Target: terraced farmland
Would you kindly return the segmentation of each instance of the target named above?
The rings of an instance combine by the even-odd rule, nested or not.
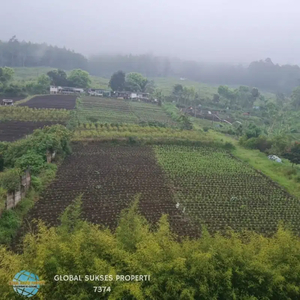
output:
[[[172,230],[182,236],[199,236],[201,231],[201,224],[205,225],[212,234],[218,231],[224,232],[228,226],[237,231],[245,229],[252,230],[268,236],[275,232],[280,221],[290,224],[295,232],[300,233],[300,203],[268,178],[232,156],[224,150],[205,146],[200,147],[167,145],[145,146],[128,146],[114,145],[98,142],[75,142],[72,155],[68,156],[60,167],[56,178],[25,218],[29,221],[40,218],[49,225],[58,225],[60,215],[69,204],[79,195],[83,193],[83,218],[91,222],[104,225],[115,229],[121,210],[129,206],[135,195],[140,194],[139,210],[152,224],[158,221],[162,214],[168,214]],[[28,226],[27,221],[23,225],[16,240],[22,236]]]
[[[223,150],[207,147],[163,146],[155,146],[157,160],[165,171],[175,190],[175,197],[180,204],[181,209],[185,208],[186,212],[194,220],[206,225],[210,232],[223,231],[228,226],[237,231],[244,229],[253,230],[268,235],[274,234],[280,220],[290,223],[295,232],[300,233],[300,201],[292,197],[280,187],[269,179],[243,162],[234,158]]]
[[[31,99],[24,103],[19,104],[19,106],[26,106],[32,108],[47,108],[64,109],[71,110],[75,108],[76,100],[77,96],[75,95],[44,95],[42,96],[37,96]]]
[[[176,122],[172,121],[166,114],[161,107],[154,104],[127,101],[115,99],[98,97],[82,97],[82,104],[78,108],[79,116],[79,120],[84,123],[85,122],[115,123],[124,123],[131,124],[129,123],[150,122],[158,122],[167,124],[175,126]]]
[[[160,106],[154,104],[150,104],[141,102],[129,102],[129,104],[133,112],[138,118],[140,121],[147,122],[156,121],[154,122],[166,123],[166,124],[175,126],[178,124],[175,122],[170,118],[169,118]]]
[[[73,146],[73,153],[65,159],[58,172],[56,180],[52,183],[32,209],[27,217],[28,221],[38,217],[50,225],[59,225],[58,217],[63,211],[79,194],[83,193],[83,217],[89,221],[115,228],[117,224],[118,217],[122,209],[126,208],[133,200],[135,195],[141,194],[139,206],[141,213],[152,223],[157,222],[163,213],[169,214],[171,226],[175,232],[181,235],[189,235],[194,236],[199,234],[198,229],[192,226],[188,219],[183,213],[176,209],[176,204],[172,194],[172,190],[165,179],[164,174],[156,162],[154,152],[151,147],[114,146],[95,142],[85,144],[76,142]],[[27,224],[26,222],[19,234],[25,230]]]
[[[82,122],[94,122],[98,121],[102,123],[134,123],[138,122],[138,118],[132,112],[128,103],[123,100],[112,99],[96,97],[86,97],[88,96],[82,98],[82,105],[79,106],[79,120]]]
[[[42,128],[45,126],[51,126],[57,124],[62,124],[64,123],[54,122],[32,122],[9,121],[5,122],[0,122],[0,141],[12,142],[22,138],[27,135],[32,134],[35,129]]]

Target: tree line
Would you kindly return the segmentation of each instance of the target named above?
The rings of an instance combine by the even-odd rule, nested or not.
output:
[[[289,93],[300,84],[300,67],[296,65],[284,65],[274,64],[270,58],[263,60],[253,62],[247,67],[241,65],[223,64],[215,64],[203,62],[189,61],[171,58],[154,56],[149,54],[137,55],[95,55],[87,58],[80,54],[65,48],[54,47],[46,44],[42,44],[20,41],[14,36],[8,42],[0,41],[0,66],[17,67],[26,67],[49,66],[55,68],[68,70],[75,69],[80,69],[88,71],[93,75],[105,77],[109,78],[116,70],[122,70],[126,73],[137,72],[147,77],[165,77],[169,76],[178,77],[184,77],[188,79],[211,84],[256,86],[258,88],[274,92]]]
[[[0,66],[17,67],[31,67],[46,66],[68,70],[77,68],[84,69],[88,69],[88,60],[83,55],[67,49],[48,45],[44,43],[45,44],[40,44],[22,41],[20,42],[14,35],[8,42],[0,41]]]
[[[23,97],[29,94],[45,94],[49,93],[49,89],[50,85],[60,86],[64,86],[82,88],[86,88],[90,86],[91,80],[90,76],[88,72],[80,69],[75,69],[71,71],[69,75],[63,70],[58,69],[50,70],[47,74],[43,74],[38,77],[33,81],[29,81],[24,84],[16,83],[12,82],[14,77],[14,69],[7,67],[0,67],[0,95],[12,97]]]
[[[94,56],[89,59],[89,69],[91,74],[99,76],[108,77],[116,70],[122,70],[127,73],[130,72],[138,72],[147,77],[165,77],[170,76],[177,77],[181,77],[209,84],[232,85],[239,85],[254,86],[261,89],[274,92],[289,93],[297,86],[300,85],[300,67],[296,65],[284,65],[274,64],[270,58],[263,60],[252,62],[247,68],[241,65],[219,64],[214,64],[159,57],[151,55],[103,55],[101,56]]]

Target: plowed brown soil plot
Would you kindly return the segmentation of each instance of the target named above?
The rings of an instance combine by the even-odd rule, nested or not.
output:
[[[11,121],[7,121],[5,122],[0,122],[0,141],[12,142],[22,138],[27,135],[32,134],[35,129],[42,128],[45,126],[50,126],[60,123],[58,122],[29,122]]]
[[[74,95],[45,95],[43,96],[37,96],[24,103],[20,104],[20,106],[27,106],[31,108],[50,108],[61,109],[65,109],[69,110],[74,109],[76,102],[76,96]]]
[[[181,235],[196,235],[197,232],[179,210],[176,209],[176,203],[161,168],[157,165],[152,147],[114,146],[99,143],[81,144],[73,144],[73,154],[65,159],[58,172],[56,180],[51,184],[42,197],[35,205],[27,217],[30,220],[39,218],[51,225],[59,225],[58,217],[64,210],[79,194],[84,193],[82,198],[83,206],[83,217],[92,222],[115,228],[121,210],[129,206],[136,194],[141,193],[139,207],[142,214],[151,222],[157,222],[163,213],[169,214],[171,226],[175,232]],[[25,230],[23,226],[19,235]]]

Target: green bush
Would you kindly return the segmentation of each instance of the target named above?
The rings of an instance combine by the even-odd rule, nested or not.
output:
[[[261,152],[265,152],[272,147],[272,142],[265,136],[262,135],[258,137],[254,137],[247,139],[247,136],[240,137],[239,144],[249,149],[257,149],[261,151]]]
[[[234,150],[236,147],[230,142],[226,142],[224,146],[225,149],[228,150]]]
[[[35,191],[39,192],[41,191],[43,186],[41,178],[35,176],[31,176],[31,185],[34,189]]]
[[[47,151],[53,152],[55,151],[63,156],[71,152],[70,143],[71,132],[62,125],[56,125],[51,127],[47,126],[42,129],[38,129],[33,132],[27,139],[23,139],[12,143],[9,143],[6,150],[3,154],[4,162],[4,166],[7,167],[13,168],[17,160],[27,153],[28,151],[32,151],[39,155],[46,161],[46,155]]]
[[[19,189],[20,185],[20,170],[18,169],[8,169],[1,173],[0,174],[0,186],[5,189],[9,192],[13,192]]]
[[[116,230],[112,232],[81,220],[81,199],[77,198],[63,213],[60,226],[49,228],[40,222],[36,233],[27,235],[21,254],[15,253],[6,248],[0,248],[0,275],[1,295],[3,299],[20,299],[14,290],[7,284],[16,273],[23,269],[35,271],[48,284],[37,293],[41,299],[95,299],[94,286],[100,283],[96,281],[87,281],[83,283],[75,280],[71,285],[67,282],[53,280],[54,274],[147,274],[151,276],[150,281],[132,282],[125,282],[114,280],[105,282],[111,289],[109,299],[199,299],[203,300],[222,299],[250,300],[261,299],[267,300],[300,299],[299,279],[300,251],[300,238],[280,226],[273,237],[266,237],[250,232],[235,233],[228,230],[226,236],[219,234],[212,236],[204,229],[201,238],[179,240],[172,232],[166,215],[161,217],[155,229],[141,216],[137,214],[138,209],[137,205],[122,213]],[[5,215],[7,223],[16,222],[8,227],[19,226],[13,211]],[[1,236],[2,225],[0,231],[0,241],[9,235]],[[104,296],[98,298],[108,299]]]
[[[40,154],[38,154],[32,150],[29,150],[29,151],[17,159],[14,166],[24,171],[28,168],[30,169],[30,173],[33,175],[38,175],[43,167],[44,167],[46,162],[45,163],[44,157]]]

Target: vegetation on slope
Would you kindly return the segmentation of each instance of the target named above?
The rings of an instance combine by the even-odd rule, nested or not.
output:
[[[99,299],[199,299],[207,300],[218,299],[268,299],[273,300],[296,299],[300,297],[299,285],[300,279],[300,241],[287,230],[280,227],[274,237],[267,238],[248,232],[241,235],[229,232],[226,237],[218,235],[212,236],[205,232],[199,240],[186,240],[178,242],[170,230],[166,215],[161,218],[156,231],[150,231],[147,222],[137,212],[137,203],[124,212],[115,233],[80,220],[80,197],[63,213],[61,226],[49,229],[40,223],[38,232],[29,234],[24,243],[22,254],[17,255],[4,248],[0,248],[0,283],[2,287],[2,296],[6,299],[20,299],[8,283],[21,270],[27,270],[38,275],[46,284],[40,288],[36,296],[40,299],[95,299],[94,286],[106,286],[109,292],[96,294]],[[149,275],[151,280],[135,281],[126,281],[114,280],[119,275]],[[82,281],[72,281],[54,280],[55,275],[81,275]],[[99,275],[108,274],[107,280],[93,277],[85,282],[85,275]]]

